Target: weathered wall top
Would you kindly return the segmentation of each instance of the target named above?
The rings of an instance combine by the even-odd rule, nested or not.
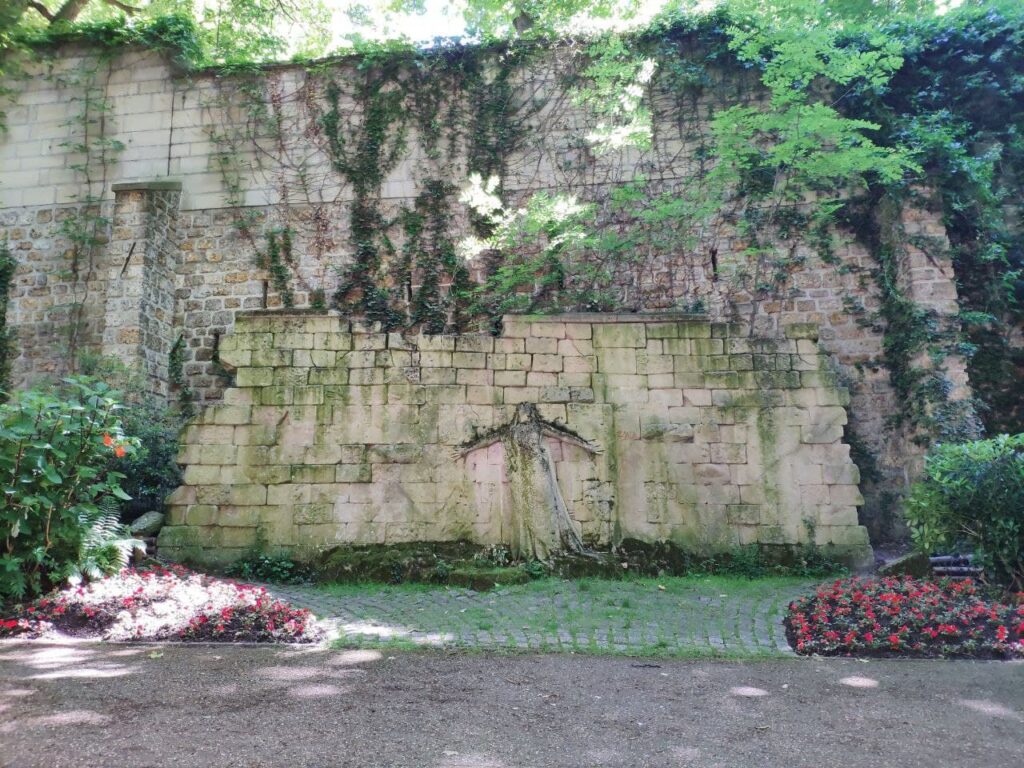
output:
[[[833,545],[851,562],[871,557],[865,529],[857,524],[858,472],[842,439],[848,398],[829,371],[812,327],[794,327],[785,340],[736,337],[730,325],[701,319],[615,316],[506,317],[503,335],[405,336],[353,325],[336,315],[258,313],[238,317],[234,333],[222,341],[221,362],[235,368],[236,386],[226,391],[224,404],[207,407],[184,434],[185,484],[170,498],[170,525],[161,532],[160,550],[174,557],[222,561],[240,556],[257,544],[306,556],[330,544],[462,539],[515,545],[531,512],[522,502],[538,497],[543,470],[517,462],[502,432],[523,413],[523,404],[535,405],[562,497],[585,542],[609,544],[625,538],[671,539],[693,549],[715,552],[737,544],[794,545],[808,540]]]

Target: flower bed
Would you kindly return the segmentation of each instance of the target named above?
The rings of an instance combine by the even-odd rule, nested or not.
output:
[[[115,575],[81,586],[65,588],[24,606],[17,606],[0,620],[0,637],[20,636],[38,637],[59,635],[114,640],[165,640],[233,642],[313,642],[322,633],[308,609],[296,609],[272,597],[263,588],[199,574],[179,566],[166,567],[154,565],[136,569],[126,569]]]
[[[785,622],[789,642],[798,654],[919,657],[1024,658],[1024,595],[1018,595],[1016,605],[988,600],[973,581],[933,581],[894,577],[879,579],[848,578],[820,586],[815,593],[791,603]]]

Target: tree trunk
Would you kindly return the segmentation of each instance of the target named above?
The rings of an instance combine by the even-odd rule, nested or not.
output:
[[[516,556],[529,560],[533,559],[547,561],[554,552],[582,553],[586,551],[576,524],[571,518],[558,484],[553,457],[545,439],[546,427],[533,404],[519,404],[514,420],[502,436],[511,495],[513,523],[509,545]]]

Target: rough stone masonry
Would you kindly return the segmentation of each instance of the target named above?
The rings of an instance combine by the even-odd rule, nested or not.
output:
[[[586,315],[505,318],[503,335],[407,336],[352,324],[334,314],[256,312],[237,316],[234,333],[222,341],[220,361],[235,369],[235,386],[226,392],[223,404],[208,407],[185,431],[180,461],[186,465],[185,482],[169,499],[170,523],[159,535],[160,551],[176,559],[228,562],[259,546],[305,558],[332,544],[468,539],[485,545],[507,541],[517,511],[508,489],[515,480],[500,441],[472,447],[481,435],[510,422],[519,403],[535,403],[543,418],[580,440],[547,436],[565,501],[586,542],[603,545],[626,537],[673,540],[692,550],[717,551],[740,543],[790,547],[806,541],[834,547],[852,565],[871,560],[867,532],[857,521],[859,473],[842,441],[848,395],[837,383],[817,342],[817,326],[791,325],[783,340],[737,336],[732,326],[690,316]]]
[[[255,78],[267,106],[280,105],[282,147],[268,145],[261,131],[249,137],[252,105],[241,99],[250,75],[180,71],[164,53],[128,48],[108,56],[89,46],[64,45],[27,70],[31,77],[8,83],[17,97],[7,110],[8,129],[0,138],[0,236],[18,262],[6,311],[18,353],[11,366],[15,386],[26,386],[71,372],[82,352],[115,356],[140,373],[152,393],[177,396],[172,378],[192,392],[198,405],[218,407],[232,383],[219,362],[219,347],[247,311],[282,307],[284,301],[259,252],[267,249],[267,233],[286,226],[294,230],[293,304],[309,307],[314,288],[331,297],[353,255],[350,220],[354,189],[332,169],[318,117],[325,108],[324,78],[351,85],[365,73],[358,58],[332,61],[308,71],[301,64],[270,67]],[[887,364],[876,256],[850,232],[833,232],[830,258],[799,241],[785,243],[791,265],[785,282],[759,298],[729,288],[728,269],[744,264],[752,244],[725,212],[692,245],[643,258],[616,259],[608,266],[618,305],[631,311],[675,311],[701,303],[714,320],[745,319],[749,336],[784,339],[786,326],[814,323],[831,365],[851,394],[846,440],[858,446],[866,502],[859,515],[878,541],[899,533],[894,503],[916,474],[924,450],[912,426],[900,424],[901,401]],[[686,98],[666,87],[651,91],[653,142],[650,150],[585,157],[578,143],[597,119],[561,93],[571,64],[554,55],[516,81],[514,102],[528,112],[539,81],[550,96],[543,111],[522,117],[524,142],[503,152],[503,188],[514,206],[540,191],[574,190],[588,200],[604,203],[613,184],[646,175],[670,191],[687,187],[706,161],[710,116],[753,95],[737,73],[708,69],[709,84]],[[893,278],[905,297],[940,324],[958,322],[957,292],[941,212],[922,195],[885,216],[887,247],[899,254]],[[451,238],[468,234],[468,210],[455,198],[473,170],[469,121],[455,140],[426,148],[420,126],[410,124],[404,153],[373,192],[383,221],[400,222],[437,184],[450,189]],[[962,357],[950,354],[939,365],[923,354],[914,366],[938,366],[954,402],[972,397]],[[535,381],[564,371],[487,368],[503,381],[533,375]],[[408,286],[395,282],[394,293],[406,290],[408,312],[421,277],[414,269]],[[472,106],[473,93],[452,91],[451,107]],[[233,397],[254,385],[243,365]],[[222,163],[230,159],[240,174],[232,190]],[[252,241],[240,235],[238,220],[254,221]],[[398,251],[408,242],[402,232],[387,233]],[[360,106],[345,99],[356,124]],[[314,190],[302,186],[310,178],[323,182]],[[302,158],[301,175],[290,163]]]

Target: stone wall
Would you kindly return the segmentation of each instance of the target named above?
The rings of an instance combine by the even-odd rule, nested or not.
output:
[[[105,60],[88,48],[67,46],[12,87],[17,93],[0,146],[0,239],[8,239],[18,263],[7,319],[16,331],[19,351],[13,374],[21,386],[69,370],[80,350],[111,354],[143,369],[153,392],[166,393],[169,350],[178,349],[186,382],[201,405],[220,402],[231,381],[217,360],[219,340],[232,331],[237,313],[283,305],[272,276],[259,262],[267,231],[286,225],[295,230],[295,263],[289,266],[296,307],[308,306],[313,290],[331,294],[355,250],[349,236],[353,188],[333,172],[321,127],[324,79],[331,75],[347,86],[365,76],[355,60],[340,60],[312,74],[299,66],[270,67],[256,79],[202,72],[183,75],[159,54],[131,49]],[[892,421],[901,408],[885,365],[876,258],[851,232],[835,231],[827,254],[796,238],[775,244],[787,261],[784,278],[769,291],[740,288],[729,277],[743,270],[752,243],[738,225],[739,199],[714,222],[689,233],[669,251],[635,249],[599,264],[576,264],[569,277],[592,266],[607,274],[613,304],[623,310],[672,312],[700,304],[714,319],[740,322],[753,337],[780,338],[793,323],[816,323],[830,365],[851,393],[849,434],[878,472],[863,488],[868,499],[861,517],[880,536],[891,532],[886,504],[905,487],[922,448]],[[512,205],[539,191],[569,191],[597,204],[603,225],[617,222],[607,207],[609,189],[641,177],[652,180],[654,190],[681,191],[707,166],[710,116],[727,106],[758,98],[748,76],[708,69],[704,85],[684,91],[655,83],[650,101],[655,124],[652,145],[647,151],[621,150],[595,156],[580,143],[600,116],[589,115],[560,90],[576,63],[558,51],[535,67],[536,83],[514,82],[509,107],[523,111],[522,139],[500,157],[504,194]],[[430,149],[418,124],[409,126],[405,151],[374,192],[384,223],[401,221],[433,182],[447,186],[452,239],[470,232],[468,213],[457,194],[473,170],[471,119],[459,134]],[[923,207],[907,207],[889,220],[906,236],[899,283],[905,292],[953,323],[958,309],[949,256],[940,248],[926,254],[910,242],[920,234],[944,241],[940,212]],[[85,104],[102,104],[103,141],[124,145],[97,165],[95,153],[80,153]],[[76,255],[66,227],[86,201],[104,223],[88,253]],[[260,130],[239,94],[256,89],[279,119],[277,135]],[[969,395],[962,360],[948,357],[945,364],[955,398]],[[414,268],[407,285],[394,285],[408,316],[424,275]],[[388,231],[397,255],[404,245],[402,232]],[[471,95],[453,92],[445,97],[466,107]],[[241,217],[252,225],[248,236],[236,226]],[[543,107],[532,113],[530,105],[544,94]],[[452,276],[441,274],[441,291]],[[473,263],[474,278],[485,267]],[[224,183],[234,173],[235,189]]]
[[[503,335],[405,336],[352,325],[336,315],[260,313],[237,316],[234,332],[221,343],[221,362],[235,368],[237,384],[186,429],[180,460],[185,466],[185,483],[169,500],[170,521],[160,534],[160,552],[173,558],[221,562],[239,557],[257,545],[306,557],[332,544],[466,539],[485,544],[507,542],[516,519],[515,467],[506,460],[502,441],[486,439],[512,420],[520,403],[535,404],[542,418],[560,430],[547,436],[563,497],[586,542],[608,545],[629,537],[673,540],[694,551],[718,551],[737,544],[792,545],[807,541],[834,546],[850,562],[871,562],[867,534],[857,521],[859,473],[842,441],[848,397],[829,370],[813,327],[793,326],[783,339],[758,339],[736,334],[736,328],[694,317],[587,315],[505,318]]]

